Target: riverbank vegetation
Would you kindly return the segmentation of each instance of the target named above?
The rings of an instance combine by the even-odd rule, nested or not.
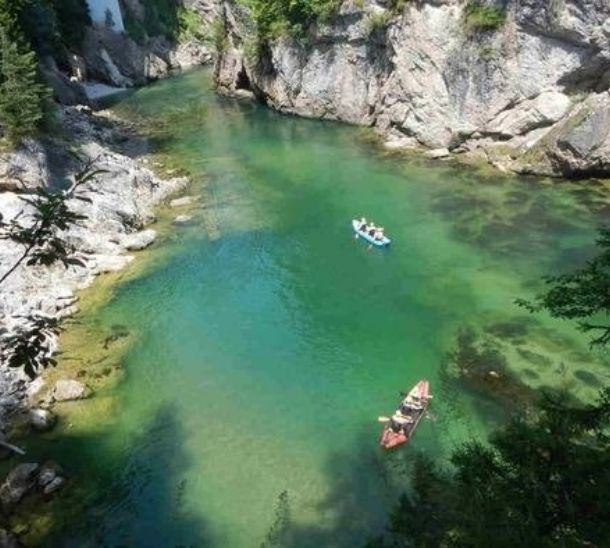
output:
[[[484,4],[478,0],[470,0],[465,9],[465,25],[469,31],[474,32],[494,31],[499,29],[504,25],[506,18],[506,14],[504,10],[496,6],[492,6]]]
[[[287,35],[297,38],[304,36],[308,27],[314,22],[327,20],[337,11],[341,4],[341,0],[242,0],[245,5],[251,9],[256,24],[258,37],[263,42]]]
[[[472,441],[456,449],[451,456],[451,469],[442,468],[423,458],[416,459],[411,476],[411,490],[403,496],[390,515],[387,534],[368,543],[368,548],[394,548],[412,546],[572,546],[607,545],[610,541],[610,502],[607,496],[610,486],[607,466],[610,461],[610,388],[601,389],[597,402],[584,405],[564,392],[545,392],[534,407],[517,415],[491,435],[489,442]],[[531,301],[519,300],[518,304],[533,312],[546,311],[556,318],[577,320],[582,331],[594,333],[592,346],[607,347],[610,343],[610,327],[604,320],[610,311],[610,230],[600,230],[597,256],[573,273],[545,278],[547,290]]]

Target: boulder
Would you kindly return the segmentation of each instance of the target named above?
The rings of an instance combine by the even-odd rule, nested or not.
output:
[[[145,248],[150,246],[156,239],[156,233],[153,229],[148,229],[142,231],[130,234],[125,236],[122,241],[122,244],[127,250],[132,251],[145,249]]]
[[[450,156],[450,151],[446,148],[440,148],[438,149],[430,150],[424,153],[424,156],[431,159],[441,159]]]
[[[190,223],[192,219],[192,216],[188,215],[179,215],[173,220],[173,224],[176,225],[184,225]]]
[[[54,400],[58,402],[85,399],[91,395],[91,389],[84,384],[75,380],[68,379],[57,381],[52,394]]]
[[[493,134],[507,138],[526,133],[539,128],[549,126],[555,123],[565,116],[571,107],[571,99],[566,95],[559,92],[546,92],[538,95],[535,99],[522,101],[513,108],[503,111],[488,124],[485,129],[486,133]]]
[[[9,532],[4,528],[0,528],[0,548],[19,548],[20,544],[17,539],[16,536]]]
[[[43,495],[47,496],[52,494],[59,490],[64,484],[66,480],[62,476],[57,476],[49,483],[43,488]]]
[[[170,207],[175,208],[182,207],[190,205],[194,202],[196,198],[193,196],[185,196],[180,198],[174,199],[170,201]]]
[[[0,487],[0,504],[5,513],[11,512],[21,499],[36,486],[37,474],[39,467],[38,463],[22,463],[15,467],[8,475]]]
[[[40,488],[43,488],[52,483],[56,478],[60,477],[62,471],[59,465],[52,461],[48,461],[42,465],[38,471],[37,483]]]
[[[47,431],[53,428],[56,422],[56,417],[50,410],[39,408],[34,408],[29,411],[28,416],[29,422],[33,428],[39,431]]]
[[[562,120],[532,146],[518,161],[520,170],[526,172],[540,172],[540,165],[547,165],[547,173],[569,176],[597,175],[610,173],[610,93],[604,92],[589,97],[577,106]]]
[[[85,92],[81,85],[76,81],[72,81],[64,74],[59,70],[53,58],[49,56],[45,56],[39,64],[40,72],[45,81],[52,90],[55,97],[61,104],[68,105],[75,105],[87,102],[87,97]]]
[[[134,257],[133,256],[117,255],[95,255],[95,260],[96,264],[95,273],[102,273],[117,272],[127,267],[129,263],[133,261]]]

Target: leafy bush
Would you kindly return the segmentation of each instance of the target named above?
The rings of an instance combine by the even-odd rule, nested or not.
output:
[[[392,18],[392,13],[389,11],[382,11],[380,12],[375,12],[370,15],[366,22],[367,28],[367,32],[370,34],[386,28]]]
[[[504,10],[498,7],[486,5],[477,0],[470,0],[465,10],[465,23],[468,29],[474,32],[487,31],[496,31],[504,25],[506,17]]]
[[[144,16],[142,20],[137,17],[127,5],[123,14],[124,18],[124,22],[127,34],[135,41],[141,44],[145,42],[147,37],[156,36],[163,36],[171,41],[175,41],[179,40],[180,30],[179,10],[177,4],[174,0],[148,0],[142,3],[144,10]]]
[[[454,450],[451,457],[452,470],[440,469],[428,459],[420,458],[414,466],[410,493],[403,496],[390,517],[389,531],[384,537],[368,543],[369,548],[390,548],[412,546],[541,546],[607,546],[610,533],[608,491],[610,487],[610,476],[607,472],[607,464],[610,457],[610,439],[607,434],[610,423],[610,389],[601,391],[598,403],[590,405],[574,405],[566,395],[546,395],[530,417],[518,417],[493,433],[489,444],[471,441]]]
[[[194,40],[201,40],[205,38],[203,30],[203,23],[201,17],[195,12],[182,7],[180,7],[178,11],[178,23],[179,31],[178,40],[182,43]]]
[[[302,37],[310,25],[317,21],[326,21],[338,10],[342,0],[242,0],[251,10],[256,23],[259,36],[264,41],[271,40],[283,35],[289,35],[295,37]]]

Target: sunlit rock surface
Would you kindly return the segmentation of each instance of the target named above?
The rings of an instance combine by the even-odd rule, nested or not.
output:
[[[259,63],[243,52],[252,32],[252,18],[240,2],[224,1],[224,16],[228,32],[228,45],[216,64],[218,84],[226,93],[248,88],[274,108],[304,116],[339,120],[374,127],[396,147],[448,148],[454,152],[490,151],[494,164],[517,171],[579,176],[589,173],[608,173],[607,115],[609,108],[606,96],[610,74],[610,4],[600,1],[562,0],[551,4],[542,0],[512,0],[507,3],[507,21],[499,31],[473,32],[466,27],[464,9],[466,2],[442,1],[408,2],[400,13],[393,13],[386,2],[369,0],[344,3],[332,23],[313,27],[307,40],[279,39],[268,47]],[[381,13],[388,13],[388,24],[376,28],[371,21]],[[519,157],[534,148],[537,152],[524,161]]]

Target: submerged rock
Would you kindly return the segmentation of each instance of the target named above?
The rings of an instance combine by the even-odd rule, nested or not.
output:
[[[43,488],[51,483],[60,476],[62,471],[60,466],[56,463],[52,461],[48,461],[41,466],[38,473],[37,483],[39,487]]]
[[[150,246],[156,239],[156,231],[149,229],[145,230],[125,236],[122,241],[122,245],[129,251],[141,250],[146,248]]]
[[[52,395],[54,400],[59,402],[85,399],[91,395],[91,389],[84,384],[75,380],[61,380],[56,382]]]
[[[192,204],[196,199],[196,197],[192,196],[186,196],[176,199],[170,201],[170,207],[175,208],[187,206]]]
[[[33,428],[39,431],[47,431],[53,428],[56,422],[57,418],[50,410],[39,408],[34,408],[29,411],[28,416],[29,422]]]
[[[11,512],[20,500],[30,491],[36,486],[37,478],[37,472],[40,466],[36,463],[23,463],[15,467],[7,476],[0,488],[0,504],[5,513]]]
[[[63,487],[66,481],[62,476],[57,476],[43,488],[43,494],[46,496],[53,494]]]
[[[179,215],[173,220],[173,224],[176,225],[183,225],[187,224],[191,222],[193,217],[189,215]]]
[[[445,158],[450,156],[450,151],[446,148],[438,148],[440,149],[436,149],[425,152],[424,154],[427,158],[434,159],[440,159]]]

